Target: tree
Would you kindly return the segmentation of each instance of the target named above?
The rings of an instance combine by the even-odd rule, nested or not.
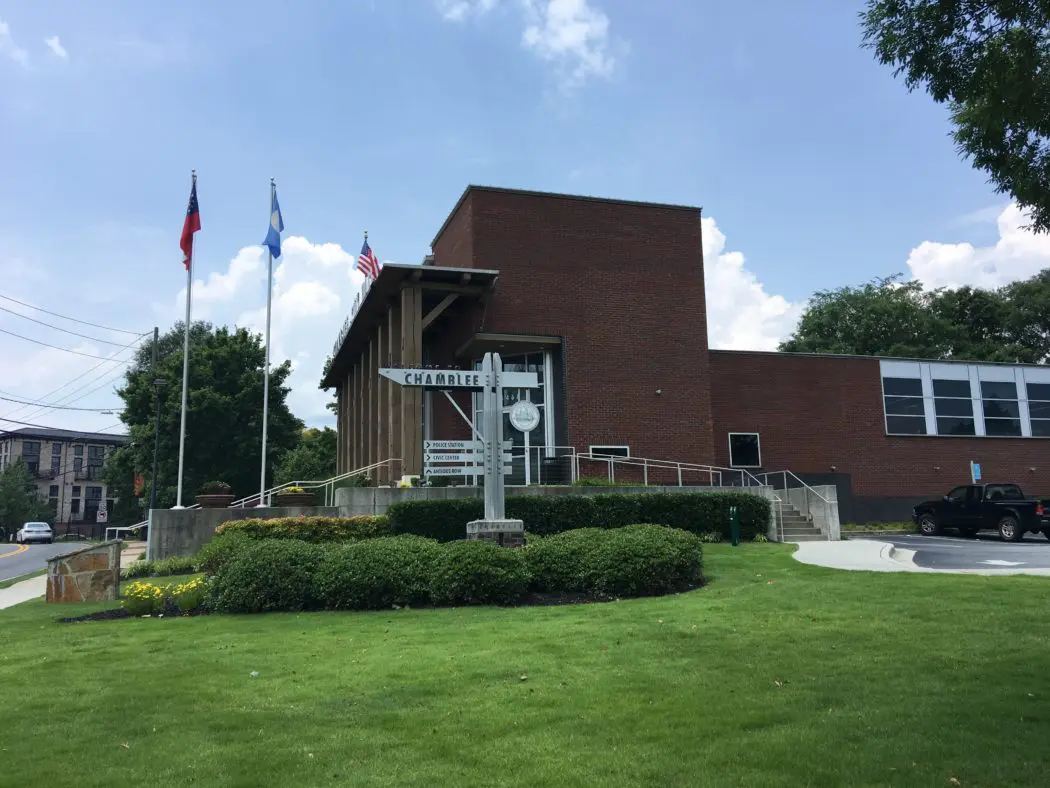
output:
[[[260,467],[262,411],[265,353],[260,336],[241,329],[216,328],[205,322],[194,322],[190,332],[190,359],[183,503],[190,503],[202,483],[218,480],[228,482],[239,496],[258,492]],[[170,507],[176,502],[182,376],[183,324],[177,324],[158,341],[159,362],[156,373],[151,369],[152,341],[141,345],[118,393],[125,403],[122,419],[129,429],[129,444],[114,452],[112,478],[121,498],[132,495],[135,471],[146,478],[145,500],[149,500],[154,439],[155,413],[154,376],[164,381],[160,422],[158,507]],[[271,369],[267,450],[267,480],[273,479],[273,470],[280,458],[298,444],[303,424],[288,410],[286,381],[292,368],[287,361]]]
[[[324,385],[324,382],[328,375],[334,358],[329,354],[323,366],[322,373],[319,384],[320,389],[327,392],[329,388]],[[328,402],[325,407],[334,414],[338,412],[338,402],[337,398],[333,397],[332,401]]]
[[[902,283],[899,276],[876,280],[865,285],[817,292],[811,299],[793,335],[779,346],[781,351],[790,352],[867,355],[1022,363],[1047,363],[1050,358],[1050,269],[1030,278],[992,291],[967,287],[926,291],[918,281]]]
[[[16,533],[26,521],[53,521],[54,514],[47,502],[40,498],[35,483],[23,459],[20,457],[0,472],[0,529],[3,541],[9,541],[12,534]]]
[[[861,13],[864,43],[882,64],[894,66],[896,75],[903,75],[909,91],[922,85],[936,102],[949,104],[954,127],[953,137],[961,154],[970,157],[976,167],[987,172],[998,193],[1009,193],[1021,207],[1031,210],[1033,230],[1050,231],[1050,4],[1043,0],[868,0],[866,10]]]
[[[335,477],[336,466],[337,434],[335,430],[326,427],[322,429],[310,428],[303,430],[300,444],[284,455],[275,473],[275,483],[282,484],[295,481],[320,481]]]

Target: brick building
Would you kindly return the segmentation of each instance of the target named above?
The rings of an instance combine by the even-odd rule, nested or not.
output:
[[[437,235],[423,265],[389,265],[361,293],[336,344],[326,384],[337,390],[340,473],[397,457],[399,470],[375,469],[380,479],[423,472],[423,439],[469,439],[466,419],[478,407],[474,395],[399,387],[376,374],[379,367],[477,368],[485,351],[498,350],[508,370],[537,371],[541,388],[505,391],[505,405],[528,398],[541,410],[541,424],[532,433],[517,433],[505,418],[505,433],[514,442],[513,484],[567,481],[579,455],[627,456],[722,467],[722,483],[744,483],[767,472],[789,470],[811,484],[836,484],[843,521],[905,517],[914,501],[942,494],[969,479],[969,462],[981,462],[985,476],[1018,482],[1035,492],[1050,493],[1050,427],[1050,368],[708,350],[700,212],[695,208],[468,186]],[[647,469],[650,481],[667,480],[668,470]],[[618,472],[637,476],[641,466],[623,464]]]

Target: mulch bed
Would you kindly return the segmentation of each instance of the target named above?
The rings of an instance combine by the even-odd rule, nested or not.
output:
[[[77,623],[87,621],[98,621],[130,618],[135,617],[124,608],[118,607],[78,616],[61,618],[57,619],[58,623]],[[145,616],[143,617],[172,618],[205,615],[204,611],[181,612],[176,610],[175,612],[166,612],[157,616]]]

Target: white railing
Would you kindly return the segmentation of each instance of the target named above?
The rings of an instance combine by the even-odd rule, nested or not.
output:
[[[837,503],[820,493],[789,470],[759,473],[758,476],[764,485],[773,489],[775,495],[797,508],[803,516],[816,526],[829,541],[839,538],[838,529]]]
[[[642,483],[648,487],[651,472],[662,477],[672,476],[677,486],[685,486],[686,481],[693,480],[704,486],[736,487],[767,486],[747,470],[721,467],[704,464],[587,453],[573,454],[574,474],[574,481],[591,475],[590,468],[603,468],[609,481],[616,482],[617,469],[633,468],[641,469]]]
[[[261,506],[270,506],[275,496],[290,488],[302,488],[304,492],[323,490],[324,498],[323,506],[334,506],[335,489],[342,482],[354,477],[364,475],[368,476],[382,468],[388,469],[388,475],[391,480],[395,479],[394,469],[401,464],[401,459],[388,459],[321,481],[294,481],[273,487],[262,493],[258,493],[232,502],[229,508],[247,508]]]

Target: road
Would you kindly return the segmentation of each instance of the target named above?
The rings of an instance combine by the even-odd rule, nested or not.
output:
[[[891,543],[897,547],[915,551],[913,561],[918,566],[937,569],[978,569],[982,570],[1007,569],[1050,569],[1050,541],[1041,535],[1027,534],[1023,541],[1016,543],[1007,543],[991,535],[970,539],[945,536],[929,537],[918,535],[871,537],[879,541]]]
[[[35,572],[46,568],[48,558],[86,546],[86,543],[70,542],[61,542],[53,544],[45,544],[19,545],[15,543],[0,543],[0,581]]]

